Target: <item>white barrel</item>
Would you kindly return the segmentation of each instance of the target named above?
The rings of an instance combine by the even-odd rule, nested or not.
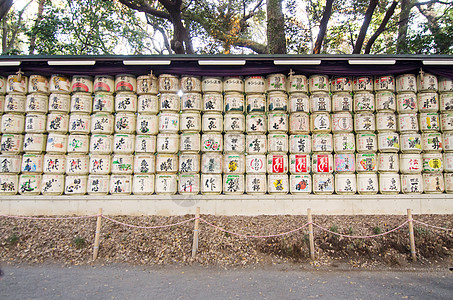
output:
[[[379,152],[398,152],[400,147],[399,138],[399,137],[398,133],[394,132],[385,132],[383,133],[379,133],[378,136],[378,148]]]
[[[262,154],[251,154],[253,155],[248,155],[247,154],[245,163],[246,167],[246,173],[257,174],[265,174],[266,172],[266,155]]]
[[[0,174],[0,195],[14,195],[18,193],[19,189],[19,175]]]
[[[354,124],[352,114],[348,112],[337,112],[339,113],[335,113],[331,116],[332,118],[332,132],[335,133],[348,132],[352,132],[354,128]]]
[[[446,132],[442,134],[442,143],[443,149],[445,152],[449,152],[453,151],[453,132]]]
[[[25,116],[23,115],[9,114],[3,114],[1,118],[1,132],[4,133],[23,133],[25,128]]]
[[[113,148],[113,152],[119,154],[131,154],[134,152],[135,148],[135,135],[127,134],[115,134],[114,137],[113,144],[114,144]]]
[[[111,166],[111,170],[112,174],[120,174],[124,175],[125,174],[129,175],[133,173],[134,161],[134,157],[133,155],[123,154],[114,154],[112,157]]]
[[[332,95],[332,111],[335,112],[352,112],[353,110],[353,98],[351,94],[346,92],[337,92]]]
[[[315,173],[332,173],[334,168],[333,157],[331,154],[313,154],[312,157],[312,172]]]
[[[391,112],[378,112],[376,115],[376,130],[379,132],[393,131],[394,133],[397,129],[397,121],[395,113]]]
[[[176,194],[177,190],[177,175],[175,174],[156,174],[155,179],[155,190],[156,194],[161,195],[172,195]]]
[[[113,149],[113,136],[109,135],[96,134],[92,134],[90,140],[90,153],[93,154],[108,154],[112,153]]]
[[[265,115],[256,114],[256,115],[252,114],[248,114],[246,118],[246,130],[247,134],[263,134],[267,132],[267,120]]]
[[[315,112],[330,112],[332,111],[331,98],[328,92],[316,92],[311,94],[310,99],[310,105],[311,103],[310,111],[314,113]]]
[[[422,149],[421,140],[421,135],[417,133],[409,133],[405,134],[401,134],[400,136],[401,146],[401,152],[406,153],[410,153],[412,152],[417,153],[421,153]]]
[[[205,112],[222,112],[223,110],[223,95],[220,93],[204,93],[203,96],[203,106],[202,110]]]
[[[158,153],[156,156],[156,169],[157,173],[177,173],[179,168],[178,157],[176,154],[162,154]]]
[[[50,78],[49,92],[53,93],[55,92],[69,94],[71,91],[71,82],[68,76],[64,75],[56,74],[52,74]]]
[[[403,193],[415,193],[419,194],[423,192],[423,179],[421,174],[401,174],[401,188]]]
[[[158,132],[159,123],[159,119],[157,115],[147,114],[138,114],[136,118],[136,130],[137,134],[156,135]]]
[[[252,134],[254,135],[247,135],[246,138],[246,146],[247,144],[246,152],[249,154],[265,154],[267,151],[267,135],[258,135]]]
[[[0,173],[6,173],[19,174],[21,170],[22,157],[19,155],[0,155]]]
[[[115,83],[114,78],[113,76],[105,75],[96,75],[94,79],[94,92],[96,93],[100,92],[107,93],[113,93],[115,90]]]
[[[227,133],[241,132],[245,132],[245,116],[242,114],[238,114],[226,113],[224,116],[224,132]]]
[[[27,113],[40,113],[44,114],[47,113],[48,109],[48,95],[39,93],[34,93],[32,94],[28,94],[26,98],[25,111]]]
[[[357,190],[359,194],[377,194],[377,193],[379,189],[378,181],[378,177],[376,173],[358,173],[357,176]]]
[[[201,78],[198,76],[186,75],[182,75],[180,83],[181,88],[182,92],[187,93],[193,92],[197,93],[201,93],[202,89],[201,84]]]
[[[51,112],[55,112],[68,113],[70,109],[70,96],[69,94],[57,93],[51,93],[48,99],[48,111]]]
[[[301,92],[304,93],[308,93],[308,80],[306,76],[304,75],[290,75],[287,81],[287,92],[290,93],[297,93]]]
[[[21,169],[21,173],[32,174],[42,174],[43,172],[43,163],[44,163],[42,154],[31,154],[27,153],[23,155],[22,160]]]
[[[110,176],[108,175],[89,175],[88,178],[87,189],[87,193],[90,195],[107,195],[109,192]]]
[[[67,133],[69,128],[69,120],[70,116],[68,114],[60,113],[49,113],[47,116],[47,123],[46,130],[50,133]]]
[[[314,113],[310,116],[311,130],[314,133],[330,132],[331,130],[331,126],[332,126],[329,113],[319,112],[318,113]]]
[[[134,75],[126,74],[119,74],[115,76],[115,91],[118,92],[136,92],[136,78]]]
[[[180,108],[180,102],[181,100],[178,94],[170,93],[161,93],[159,96],[159,109],[160,111],[179,112]]]
[[[353,133],[337,133],[333,134],[333,141],[334,149],[335,153],[354,153],[356,147],[355,144],[355,137]]]
[[[268,109],[271,113],[272,111],[276,112],[280,111],[285,112],[288,110],[288,97],[286,93],[281,91],[273,91],[268,93],[268,102],[267,100],[268,105]]]
[[[374,112],[376,108],[375,105],[375,99],[374,95],[370,92],[358,92],[354,94],[354,111],[357,112]]]
[[[357,191],[357,179],[355,174],[336,174],[335,177],[335,192],[338,194],[355,194]]]
[[[298,193],[310,194],[312,191],[312,184],[311,175],[306,174],[304,175],[290,175],[290,193],[293,194],[300,194]]]
[[[44,158],[43,169],[44,173],[57,174],[64,174],[66,169],[66,156],[61,154],[45,154]]]
[[[224,136],[224,149],[225,153],[244,153],[245,151],[245,143],[246,137],[244,134],[240,133],[226,133]]]
[[[445,187],[444,178],[442,174],[443,173],[424,173],[423,175],[422,173],[423,179],[423,189],[425,194],[433,194],[442,193],[445,191]]]
[[[265,78],[262,76],[249,76],[245,78],[245,93],[248,94],[256,94],[265,93],[267,89],[266,84]]]
[[[379,153],[377,158],[378,162],[378,170],[380,173],[385,172],[398,172],[399,170],[399,157],[397,153]]]
[[[330,80],[330,88],[331,92],[351,92],[353,88],[353,82],[351,78],[351,77],[336,76]]]
[[[268,176],[268,190],[269,194],[286,194],[290,191],[289,182],[289,178],[287,174],[271,174],[269,175]]]
[[[270,91],[282,91],[286,92],[287,85],[286,76],[283,74],[270,74],[266,76],[266,80],[267,90]]]
[[[159,132],[166,133],[176,133],[178,132],[180,127],[179,120],[179,115],[178,113],[168,112],[164,112],[159,114]]]
[[[378,112],[383,111],[396,111],[396,99],[395,94],[391,91],[377,91],[375,96],[376,102],[376,109]]]
[[[23,149],[24,152],[33,153],[41,153],[45,151],[46,149],[47,135],[43,134],[26,133],[24,138]]]
[[[285,154],[275,154],[271,153],[267,155],[267,173],[272,174],[286,174],[288,171],[288,156]]]
[[[333,151],[333,141],[332,134],[328,133],[321,133],[319,134],[313,134],[312,137],[312,151],[315,152],[329,152],[329,153]]]
[[[8,79],[3,76],[0,76],[0,95],[4,95],[6,92],[7,80]]]
[[[361,172],[376,172],[377,170],[377,157],[376,153],[357,153],[356,156],[356,171],[360,173]]]
[[[202,80],[202,91],[205,92],[211,92],[222,93],[223,89],[223,85],[222,78],[220,77],[203,77]]]
[[[356,146],[357,152],[361,153],[372,152],[376,152],[378,148],[376,134],[370,133],[361,133],[356,135],[357,143],[356,141]]]
[[[204,194],[220,194],[222,191],[222,175],[220,174],[201,174],[201,178],[200,182],[201,188],[201,193]]]
[[[268,151],[270,152],[287,153],[289,148],[288,141],[288,135],[286,134],[269,134],[268,137]]]
[[[1,150],[2,154],[18,154],[22,152],[24,139],[24,136],[20,134],[3,134],[1,138]]]
[[[179,149],[181,152],[190,153],[190,152],[197,153],[201,150],[201,141],[200,134],[195,132],[184,132],[180,134],[180,141],[179,143],[180,147]]]
[[[453,153],[449,152],[447,152],[443,154],[443,158],[444,170],[446,172],[453,172]]]
[[[160,74],[158,78],[158,88],[159,92],[163,93],[167,92],[168,93],[176,93],[180,90],[180,85],[179,78],[176,76],[168,74]]]
[[[200,175],[198,174],[180,174],[178,180],[178,188],[179,194],[185,195],[186,194],[198,194],[200,191]]]
[[[156,136],[150,135],[137,135],[135,139],[135,152],[138,153],[152,153],[156,152],[157,146],[157,140]]]
[[[137,110],[137,97],[135,94],[127,92],[121,92],[116,94],[115,99],[115,111],[118,112],[126,112],[135,113]]]
[[[419,92],[417,95],[418,106],[420,112],[437,112],[439,109],[439,103],[438,94],[435,92]]]
[[[383,174],[379,174],[379,190],[381,194],[398,194],[401,190],[400,175],[397,173],[381,173]]]
[[[398,130],[400,133],[409,132],[417,132],[419,129],[418,119],[416,113],[412,113],[414,114],[399,114],[398,117]]]
[[[335,172],[346,173],[354,173],[356,169],[355,164],[355,155],[351,153],[341,153],[339,154],[335,154],[334,158],[334,162],[335,168],[334,167]]]
[[[244,93],[244,81],[242,76],[228,76],[230,77],[225,77],[223,83],[223,88],[225,92],[237,92]]]
[[[448,78],[440,76],[438,82],[439,93],[440,92],[449,92],[453,91],[453,79]]]
[[[423,172],[442,172],[444,168],[443,167],[442,161],[443,157],[441,153],[424,153],[422,154],[423,168]]]
[[[423,133],[421,138],[422,150],[425,152],[441,152],[442,150],[442,134],[440,133]]]
[[[136,115],[132,113],[128,112],[120,112],[122,113],[117,113],[115,116],[115,120],[114,127],[115,133],[128,133],[130,134],[135,133],[137,121],[136,120]]]
[[[377,91],[395,91],[395,80],[394,76],[390,75],[384,75],[382,76],[375,76],[374,79],[374,90]]]
[[[199,173],[200,171],[200,155],[198,154],[187,153],[183,153],[179,155],[179,172],[182,173]]]
[[[90,159],[88,155],[72,154],[68,154],[66,157],[66,174],[69,175],[85,175],[89,173],[89,159]]]
[[[309,89],[310,93],[321,91],[325,92],[329,92],[329,79],[327,75],[311,75],[309,78]]]
[[[332,174],[313,174],[313,190],[314,194],[333,194],[334,190],[334,175]]]
[[[126,195],[130,195],[132,192],[132,183],[133,179],[132,175],[111,175],[110,178],[110,194],[114,195],[117,194]]]
[[[409,154],[401,154],[400,157],[400,172],[403,174],[416,174],[421,172],[422,170],[422,159],[421,154],[411,153]]]
[[[373,78],[370,76],[358,76],[353,78],[353,85],[352,89],[354,92],[361,91],[368,91],[372,92],[373,90]]]
[[[259,194],[264,195],[267,191],[267,179],[265,174],[247,174],[246,177],[246,193],[249,194]]]
[[[137,84],[137,95],[153,94],[156,95],[158,94],[158,84],[157,79],[154,75],[150,74],[151,75],[142,75],[137,77],[136,86]]]
[[[418,107],[417,98],[415,92],[406,92],[402,93],[398,93],[397,96],[397,111],[400,113],[415,113],[418,111]]]
[[[228,195],[231,194],[243,194],[245,191],[245,187],[244,182],[245,180],[244,175],[232,174],[224,174],[223,177],[223,190],[224,194]]]
[[[193,92],[191,93],[184,93],[181,97],[181,110],[184,111],[197,111],[197,112],[201,111],[202,105],[202,94]]]
[[[310,111],[310,100],[308,95],[304,93],[293,93],[289,95],[288,103],[289,101],[289,112],[291,113],[298,112],[302,112],[309,113]]]
[[[266,110],[266,98],[265,94],[249,94],[246,96],[247,112],[248,113],[264,113]]]
[[[148,94],[144,95],[139,95],[137,99],[137,112],[141,114],[157,114],[159,111],[159,99],[157,95],[153,95]]]
[[[225,105],[224,111],[227,113],[243,113],[244,111],[245,106],[244,102],[244,98],[243,94],[235,92],[228,92],[230,93],[225,93],[224,98],[224,107]]]
[[[93,79],[91,76],[79,75],[75,75],[72,77],[71,86],[71,90],[73,93],[77,93],[81,92],[86,93],[92,93],[93,91]]]
[[[428,73],[423,73],[417,74],[417,91],[421,92],[428,91],[437,91],[438,89],[438,81],[436,76]]]
[[[220,154],[223,150],[223,139],[222,134],[218,133],[203,133],[201,137],[201,151],[206,152],[220,152]]]
[[[92,109],[93,113],[100,112],[109,113],[113,113],[114,109],[114,96],[108,93],[103,92],[101,93],[96,93],[94,96]]]
[[[74,93],[71,97],[70,112],[73,113],[84,113],[89,114],[91,113],[93,104],[92,105],[93,100],[91,94],[81,93]]]
[[[47,77],[40,75],[30,75],[29,79],[28,88],[28,92],[31,93],[41,93],[48,94],[49,92],[49,81]]]
[[[453,113],[442,113],[440,117],[441,124],[441,128],[442,132],[451,131],[453,131]]]
[[[223,172],[226,174],[244,174],[245,172],[245,155],[243,154],[226,154],[224,155],[223,164]]]
[[[134,174],[154,174],[156,170],[155,154],[136,154],[134,158]]]
[[[64,191],[65,185],[65,177],[64,175],[54,174],[45,174],[43,175],[42,176],[42,189],[41,191],[42,195],[62,195]]]
[[[444,173],[444,178],[445,192],[450,194],[453,193],[453,173]]]
[[[290,135],[289,138],[289,152],[292,153],[304,153],[309,154],[311,151],[311,146],[312,144],[310,135]]]
[[[146,174],[144,175],[136,175],[136,173],[133,177],[133,184],[132,193],[135,195],[150,195],[154,193],[155,189],[155,175]]]
[[[307,113],[301,112],[297,112],[295,113],[291,113],[289,117],[289,121],[290,125],[289,126],[289,130],[290,134],[304,134],[304,133],[308,134],[310,130],[310,125],[309,116]]]
[[[111,170],[111,156],[109,155],[92,155],[90,156],[89,165],[89,173],[91,174],[102,175],[106,175],[110,174]]]
[[[67,152],[68,136],[64,134],[54,133],[50,133],[47,138],[46,152],[49,153],[53,153],[64,154]]]
[[[178,152],[179,148],[179,136],[176,134],[169,134],[161,133],[157,135],[157,138],[156,149],[158,153],[166,153],[175,154]]]
[[[420,130],[423,132],[433,132],[440,131],[441,126],[440,121],[439,114],[435,113],[421,113],[419,114],[419,118]]]
[[[211,174],[220,174],[222,173],[223,161],[223,155],[220,153],[203,153],[201,156],[201,171],[202,173]]]
[[[70,113],[69,124],[69,132],[73,134],[89,134],[91,129],[91,116],[87,114],[73,113],[71,115]]]
[[[19,176],[19,194],[24,195],[38,195],[41,193],[42,187],[42,175],[23,174]]]
[[[310,155],[308,154],[290,154],[289,159],[290,169],[290,173],[293,174],[307,174],[310,172],[311,168],[311,162]]]
[[[3,109],[5,113],[15,113],[22,114],[25,112],[26,100],[26,96],[22,94],[14,93],[13,94],[9,94],[5,96],[4,107],[4,109]]]
[[[416,80],[416,76],[413,74],[403,74],[396,77],[396,90],[398,93],[407,92],[417,92]]]
[[[446,113],[453,110],[453,93],[449,92],[450,93],[442,93],[439,95],[439,99],[440,111],[444,113]]]
[[[9,75],[7,80],[6,91],[8,93],[17,93],[26,94],[28,91],[28,77],[19,75]]]
[[[275,114],[268,114],[268,127],[269,133],[287,132],[288,130],[288,115],[286,114],[277,113]]]

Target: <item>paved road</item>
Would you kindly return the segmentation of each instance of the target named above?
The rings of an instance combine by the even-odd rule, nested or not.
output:
[[[4,266],[5,275],[0,282],[0,299],[137,299],[309,299],[313,298],[334,299],[453,299],[453,273],[447,270],[432,272],[421,271],[407,272],[381,271],[316,271],[298,270],[294,268],[274,267],[254,269],[225,270],[214,268],[192,267],[143,267],[124,265],[92,266],[62,266],[58,265]]]

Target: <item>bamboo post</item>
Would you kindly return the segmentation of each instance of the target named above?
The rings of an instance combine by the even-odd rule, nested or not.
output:
[[[98,255],[100,240],[101,223],[102,217],[102,208],[99,209],[99,214],[97,218],[96,230],[95,235],[95,240],[93,250],[93,260],[97,260],[96,259]]]
[[[197,207],[196,209],[196,213],[195,218],[196,216],[194,228],[193,243],[192,254],[192,258],[194,258],[198,249],[198,245],[199,229],[200,208],[201,207]]]
[[[410,247],[411,255],[413,261],[416,261],[416,256],[415,241],[414,234],[413,221],[412,216],[411,209],[407,209],[407,213],[409,228]]]
[[[310,252],[310,256],[311,260],[315,260],[314,240],[314,237],[312,221],[311,208],[309,208],[307,209],[307,213],[309,232],[309,240]]]

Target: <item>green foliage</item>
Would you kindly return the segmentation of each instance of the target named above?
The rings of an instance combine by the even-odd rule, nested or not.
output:
[[[338,225],[334,224],[330,227],[330,231],[337,233],[338,233]]]
[[[74,246],[78,249],[84,248],[86,245],[86,241],[83,237],[77,236],[76,236],[73,241]]]
[[[373,228],[373,232],[376,236],[377,235],[382,233],[382,229],[378,226],[377,226]]]
[[[10,245],[14,245],[18,243],[19,239],[19,237],[14,233],[7,238],[7,243]]]

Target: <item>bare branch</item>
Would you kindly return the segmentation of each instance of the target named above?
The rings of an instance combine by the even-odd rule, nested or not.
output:
[[[384,32],[386,29],[387,24],[390,19],[394,13],[395,9],[398,4],[398,1],[394,0],[393,2],[386,12],[386,14],[383,20],[380,25],[376,31],[370,38],[365,48],[364,54],[369,54],[371,50],[371,48],[373,44],[382,32]]]
[[[368,28],[372,18],[372,16],[376,7],[378,3],[378,0],[370,0],[370,3],[365,13],[365,17],[360,31],[356,41],[356,43],[353,50],[353,54],[360,54],[366,35]]]
[[[322,45],[327,29],[327,25],[331,15],[332,11],[333,1],[335,0],[327,0],[322,19],[321,19],[320,23],[320,27],[317,39],[313,50],[313,54],[319,54],[321,50]]]

